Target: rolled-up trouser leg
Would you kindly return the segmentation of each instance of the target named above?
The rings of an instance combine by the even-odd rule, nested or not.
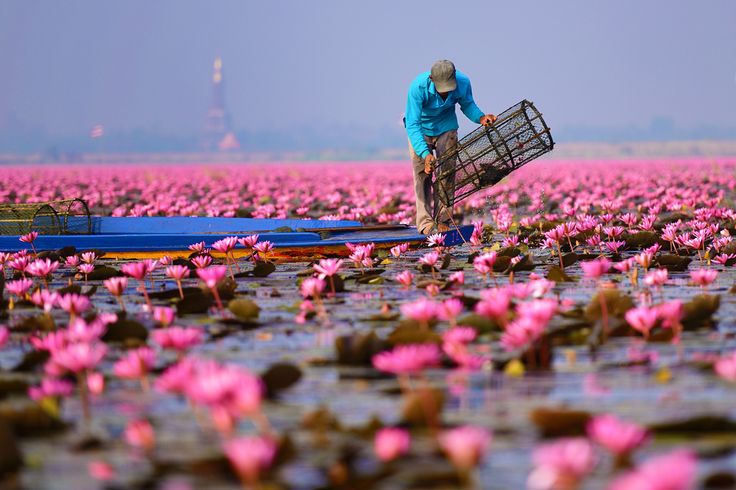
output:
[[[417,230],[421,232],[427,231],[434,223],[432,216],[432,175],[427,175],[424,171],[424,160],[415,153],[410,141],[409,147],[412,163],[414,188],[416,203],[416,222]],[[425,140],[430,145],[434,145],[434,138],[425,136]]]
[[[455,166],[455,159],[442,162],[441,167],[436,170],[444,176],[441,190],[443,198],[450,201],[454,198],[455,185],[454,178],[454,172],[451,172]],[[457,146],[458,140],[457,130],[451,130],[436,136],[436,146],[438,158],[446,152]],[[437,222],[449,224],[452,216],[452,207],[448,208],[442,204],[440,200],[436,198],[435,203],[437,207],[435,215]]]

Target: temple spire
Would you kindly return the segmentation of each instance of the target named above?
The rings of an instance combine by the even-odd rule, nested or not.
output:
[[[204,149],[208,151],[228,151],[240,149],[239,143],[232,130],[230,115],[225,105],[224,90],[224,83],[223,62],[221,57],[217,56],[214,61],[213,65],[212,84],[212,101],[206,116],[205,124]]]

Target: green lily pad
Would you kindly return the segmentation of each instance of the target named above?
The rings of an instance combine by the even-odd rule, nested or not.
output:
[[[258,318],[261,308],[253,301],[249,299],[240,298],[231,300],[228,304],[228,308],[239,320],[250,321],[256,320]]]
[[[290,387],[298,382],[302,377],[302,371],[297,367],[292,364],[286,363],[278,363],[269,367],[261,376],[266,392],[267,397],[271,398],[275,397],[278,393]]]

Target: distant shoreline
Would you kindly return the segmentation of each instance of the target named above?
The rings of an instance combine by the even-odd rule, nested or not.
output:
[[[24,154],[0,154],[0,165],[25,164],[174,164],[238,164],[331,162],[408,161],[408,154],[405,148],[357,151],[342,151],[330,150],[315,152],[253,152],[219,153],[82,153],[65,155],[56,159],[51,159],[42,153]],[[719,158],[736,156],[736,140],[702,140],[698,141],[637,142],[608,143],[572,142],[557,144],[553,152],[545,156],[542,160],[612,160],[673,158]]]

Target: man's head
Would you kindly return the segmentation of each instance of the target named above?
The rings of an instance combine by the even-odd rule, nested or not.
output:
[[[443,94],[455,90],[457,86],[455,72],[456,72],[454,64],[448,60],[439,60],[433,64],[430,73],[430,77],[434,83],[438,93]]]

